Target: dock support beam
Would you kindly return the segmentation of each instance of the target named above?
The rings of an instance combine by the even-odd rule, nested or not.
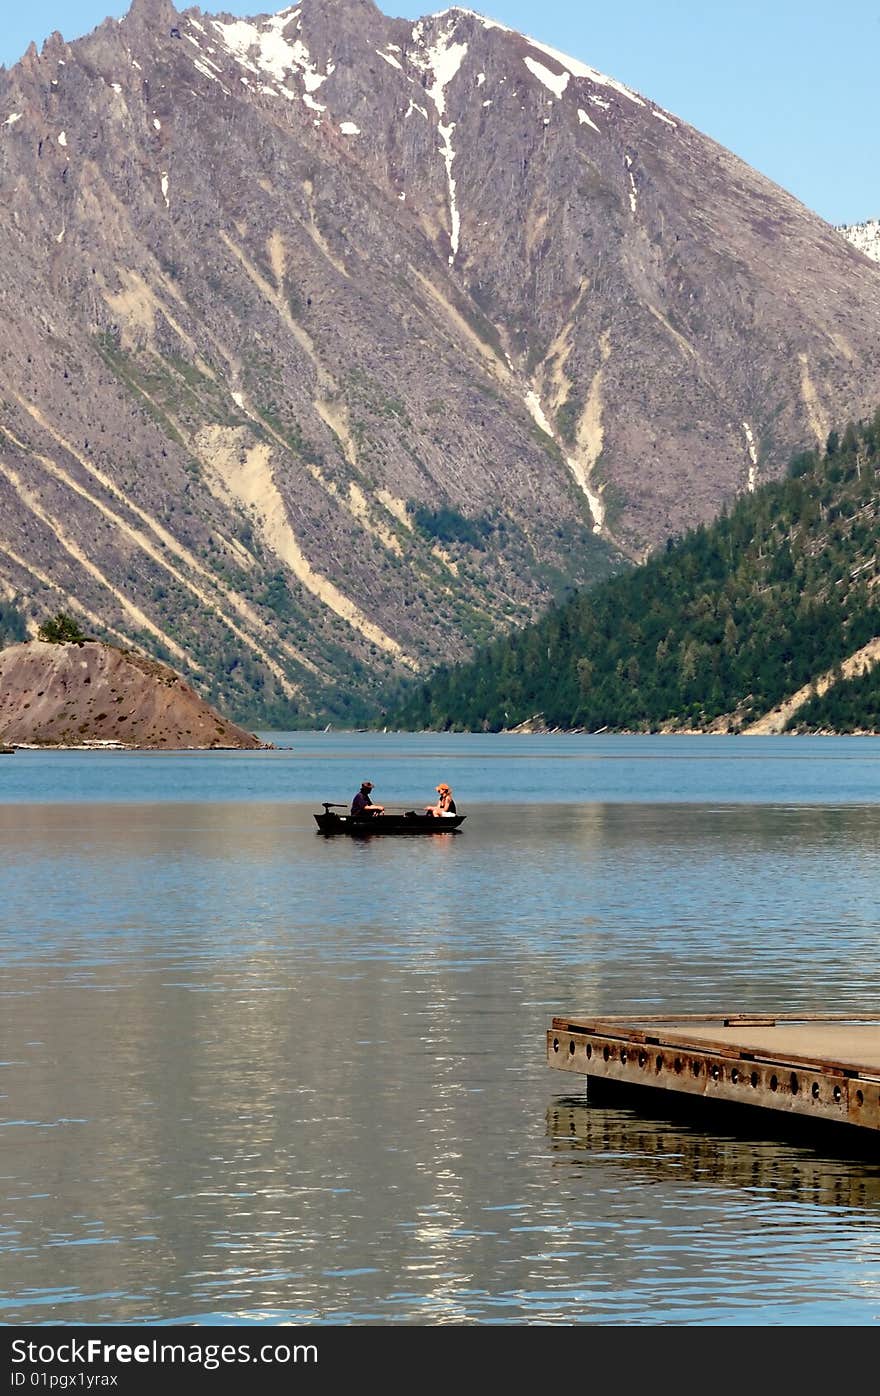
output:
[[[723,1016],[655,1019],[613,1018],[586,1020],[555,1018],[546,1038],[547,1061],[552,1068],[610,1082],[647,1087],[710,1100],[726,1101],[880,1131],[880,1021],[822,1018]],[[845,1042],[848,1051],[861,1047],[863,1059],[841,1060],[838,1053]],[[809,1054],[793,1049],[809,1043]]]

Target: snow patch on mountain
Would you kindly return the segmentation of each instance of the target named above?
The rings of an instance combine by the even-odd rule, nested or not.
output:
[[[197,58],[192,60],[195,68],[204,76],[220,85],[224,92],[230,95],[227,89],[215,72],[211,72],[211,67],[207,66],[210,60],[203,61]]]
[[[742,425],[745,436],[750,462],[747,487],[750,493],[755,491],[757,481],[758,456],[753,433],[750,424],[743,420]]]
[[[449,266],[453,264],[458,251],[460,231],[460,215],[456,200],[456,181],[452,173],[455,151],[452,142],[456,122],[443,123],[446,106],[445,90],[458,72],[467,52],[467,43],[454,43],[449,32],[439,36],[435,43],[414,58],[414,65],[434,80],[426,90],[438,113],[438,132],[440,136],[444,161],[446,167],[450,209],[450,235],[451,251],[448,258]],[[412,35],[417,44],[424,45],[426,38],[426,21],[421,21],[413,27]]]
[[[623,84],[582,62],[528,37],[527,40],[530,46],[544,53],[555,60],[573,76],[587,79],[594,84],[606,87],[624,96],[630,101],[639,106],[646,105],[642,99]]]
[[[305,91],[303,99],[312,109],[319,109],[313,101],[307,100],[327,79],[334,72],[334,65],[329,63],[325,72],[320,71],[302,40],[285,38],[285,32],[299,13],[299,8],[291,8],[265,19],[262,26],[247,20],[236,20],[228,23],[218,20],[210,21],[226,49],[237,62],[253,73],[271,76],[278,84],[284,84],[294,73],[302,80]]]
[[[594,84],[606,87],[625,97],[638,106],[645,106],[645,101],[625,85],[579,60],[534,39],[530,36],[522,35],[497,21],[489,19],[469,9],[458,7],[453,7],[430,16],[430,20],[447,19],[462,16],[477,20],[485,30],[497,30],[524,38],[531,47],[554,59],[570,76],[585,78]]]
[[[635,214],[637,207],[637,191],[634,177],[632,171],[632,159],[629,155],[625,155],[625,163],[628,175],[630,186],[629,199],[631,211]]]
[[[524,64],[541,83],[560,100],[569,81],[570,75],[567,71],[559,74],[555,73],[544,65],[526,55],[523,60]]]

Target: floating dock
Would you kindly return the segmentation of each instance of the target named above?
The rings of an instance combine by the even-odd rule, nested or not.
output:
[[[681,1100],[696,1098],[756,1107],[823,1122],[853,1126],[863,1130],[880,1131],[880,1018],[849,1015],[804,1015],[716,1014],[712,1015],[618,1016],[579,1019],[555,1017],[547,1034],[547,1062],[553,1068],[618,1085],[646,1087],[675,1094]]]

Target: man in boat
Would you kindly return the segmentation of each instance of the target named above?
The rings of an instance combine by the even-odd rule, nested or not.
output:
[[[448,784],[442,783],[436,787],[438,794],[438,800],[435,805],[425,808],[425,814],[431,814],[437,817],[455,816],[457,812],[451,789]]]
[[[369,781],[364,781],[352,800],[350,813],[352,817],[358,817],[380,815],[384,813],[384,807],[373,803],[371,793],[374,785]]]

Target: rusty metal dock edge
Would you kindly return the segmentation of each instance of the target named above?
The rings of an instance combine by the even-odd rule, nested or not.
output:
[[[742,1047],[728,1041],[707,1041],[703,1035],[714,1027],[771,1029],[781,1023],[814,1023],[820,1040],[822,1025],[851,1023],[854,1019],[836,1015],[687,1015],[658,1018],[634,1016],[578,1020],[555,1016],[546,1036],[547,1062],[552,1068],[609,1082],[653,1088],[686,1096],[741,1104],[875,1131],[880,1130],[880,1074],[875,1067],[823,1059],[821,1051],[809,1057],[794,1053]],[[880,1041],[880,1019],[858,1019],[859,1024],[873,1026]]]

